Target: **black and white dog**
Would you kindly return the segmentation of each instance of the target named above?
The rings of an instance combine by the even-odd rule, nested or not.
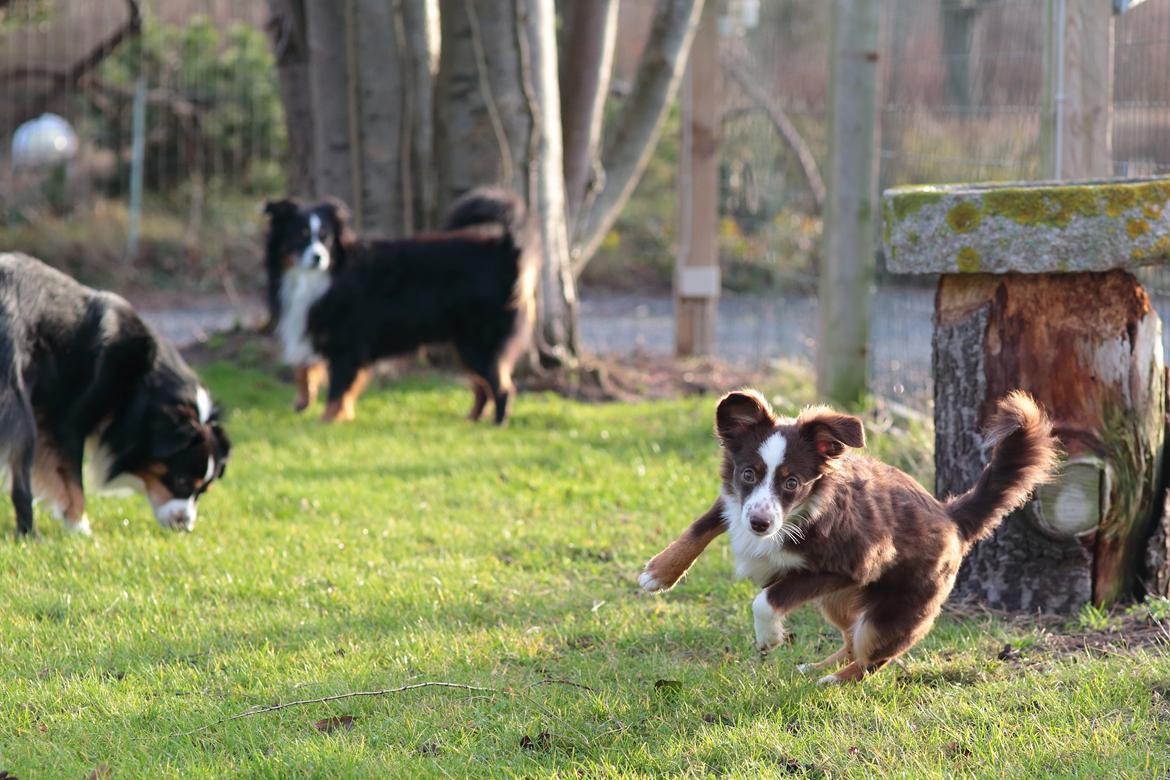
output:
[[[83,460],[89,448],[89,476],[99,489],[132,488],[145,494],[161,526],[191,532],[196,518],[196,501],[223,472],[231,448],[209,393],[174,348],[157,337],[122,297],[90,289],[34,258],[19,253],[0,253],[0,465],[7,465],[18,534],[33,531],[33,497],[47,500],[69,529],[89,534],[82,478]]]
[[[406,354],[425,344],[451,342],[471,376],[475,398],[469,417],[478,421],[490,397],[494,404],[496,424],[505,422],[514,390],[511,375],[516,362],[528,346],[535,320],[535,289],[541,256],[540,239],[519,196],[504,189],[472,190],[452,206],[442,232],[398,240],[357,241],[347,227],[345,208],[333,201],[305,209],[289,200],[267,204],[270,221],[266,265],[269,276],[269,303],[286,361],[296,368],[298,411],[312,403],[328,369],[329,391],[324,420],[352,420],[356,399],[364,386],[369,365],[383,358]]]

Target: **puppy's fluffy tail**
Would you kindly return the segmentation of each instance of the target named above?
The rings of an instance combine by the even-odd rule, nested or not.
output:
[[[946,506],[968,547],[991,534],[1006,514],[1022,505],[1037,485],[1047,482],[1051,477],[1058,451],[1050,420],[1031,397],[1022,391],[1015,391],[1000,400],[986,432],[986,441],[992,448],[991,458],[975,485],[965,493],[949,500]]]

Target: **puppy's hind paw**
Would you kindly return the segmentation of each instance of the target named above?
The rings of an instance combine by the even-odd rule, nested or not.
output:
[[[816,669],[815,665],[811,663],[803,663],[797,665],[796,670],[800,673],[805,674]]]
[[[830,674],[821,678],[817,681],[817,685],[823,686],[828,685],[838,685],[842,683],[842,680],[834,674]]]

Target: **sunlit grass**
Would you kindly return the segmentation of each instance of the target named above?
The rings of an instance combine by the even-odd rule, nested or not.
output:
[[[711,433],[712,399],[589,406],[542,394],[521,396],[508,429],[472,425],[462,420],[471,393],[441,378],[414,378],[366,394],[355,425],[327,427],[287,411],[290,389],[266,375],[216,364],[204,376],[228,408],[236,448],[225,480],[206,497],[196,533],[179,537],[157,529],[142,499],[93,499],[94,539],[68,538],[45,512],[38,515],[41,541],[15,542],[10,508],[0,509],[0,768],[22,777],[83,777],[105,765],[113,778],[264,776],[810,776],[1147,776],[1168,770],[1170,663],[1163,654],[1049,657],[1038,651],[1025,663],[997,661],[1002,644],[1036,645],[1035,630],[989,620],[946,620],[897,667],[856,688],[818,689],[793,666],[835,650],[835,636],[810,609],[793,616],[794,641],[762,663],[751,645],[750,585],[733,581],[726,543],[718,542],[676,591],[654,598],[635,589],[639,566],[707,505],[716,488],[717,449]],[[254,706],[438,679],[495,689],[495,693],[433,689],[292,708],[198,729]],[[921,464],[922,432],[872,435],[877,452]],[[322,734],[315,722],[353,715],[352,728]],[[550,677],[589,686],[542,685]]]

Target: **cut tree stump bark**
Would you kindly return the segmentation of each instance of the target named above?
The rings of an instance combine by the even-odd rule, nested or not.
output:
[[[963,492],[973,484],[988,458],[982,433],[998,399],[1016,388],[1030,392],[1051,416],[1065,453],[1056,480],[1040,489],[1026,506],[1008,517],[993,536],[976,546],[961,569],[954,597],[1014,611],[1070,612],[1089,602],[1104,606],[1130,597],[1143,586],[1164,593],[1170,586],[1164,539],[1163,451],[1166,440],[1166,383],[1160,321],[1139,281],[1122,268],[1165,261],[1170,243],[1170,180],[902,189],[885,194],[885,251],[892,271],[939,274],[933,346],[936,441],[936,487],[940,496]]]

